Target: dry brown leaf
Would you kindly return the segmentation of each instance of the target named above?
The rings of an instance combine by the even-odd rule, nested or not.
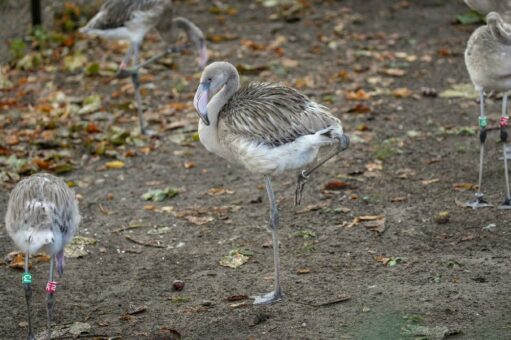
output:
[[[369,106],[361,104],[358,104],[348,109],[347,113],[359,113],[363,114],[364,113],[368,113],[372,112],[372,110]]]
[[[382,216],[361,216],[360,219],[365,227],[370,230],[375,232],[378,234],[382,234],[385,230],[385,216],[381,215]],[[369,217],[371,219],[365,219]]]
[[[381,263],[386,266],[387,264],[391,259],[391,258],[383,256],[384,255],[376,255],[378,256],[374,256],[374,258],[376,261]]]
[[[473,234],[466,234],[461,237],[460,242],[463,242],[472,240],[476,238],[477,237]]]
[[[383,169],[383,163],[380,161],[375,161],[374,163],[370,163],[366,164],[366,169],[370,172],[378,171]]]
[[[340,190],[345,189],[350,187],[351,186],[347,183],[339,180],[331,180],[325,184],[324,189],[327,190]]]
[[[207,195],[214,196],[229,195],[234,194],[234,191],[229,189],[223,188],[212,188],[207,191]]]
[[[392,93],[395,97],[399,98],[403,98],[411,96],[413,92],[410,89],[406,88],[397,88],[399,89],[395,89]]]
[[[441,180],[437,178],[433,179],[425,180],[421,180],[421,183],[424,185],[428,185],[439,182]]]
[[[407,179],[416,176],[416,174],[415,170],[408,168],[402,168],[404,169],[399,169],[396,173],[398,178],[405,179]]]
[[[214,219],[214,218],[210,216],[185,216],[184,218],[190,222],[196,225],[203,225],[208,223],[215,220]]]
[[[195,162],[191,161],[185,161],[183,165],[185,169],[191,169],[195,167],[196,166]]]
[[[168,104],[167,103],[167,107],[173,110],[178,111],[183,111],[188,109],[192,107],[191,106],[189,103],[183,102],[173,102]]]
[[[347,91],[345,95],[345,98],[349,100],[366,100],[370,99],[370,95],[362,89],[360,89],[356,91]]]
[[[308,268],[300,268],[297,270],[297,274],[301,275],[310,273],[312,271]]]
[[[457,183],[453,184],[454,189],[461,191],[474,190],[478,189],[477,188],[477,184],[470,183],[466,182],[459,182],[461,183]]]
[[[380,72],[383,74],[394,77],[401,77],[405,75],[406,73],[406,71],[401,69],[393,68],[389,68],[387,69],[382,69]]]

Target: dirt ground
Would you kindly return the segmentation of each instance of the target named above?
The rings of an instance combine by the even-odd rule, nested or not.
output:
[[[268,306],[252,306],[251,300],[227,301],[230,296],[259,294],[271,290],[273,266],[270,234],[266,228],[269,210],[262,178],[209,153],[191,137],[198,120],[190,104],[199,76],[192,54],[174,58],[175,71],[159,65],[147,69],[145,80],[157,87],[144,90],[147,115],[159,136],[142,141],[153,148],[147,155],[139,151],[135,157],[119,157],[126,165],[121,169],[104,169],[109,157],[88,154],[76,144],[71,147],[77,167],[63,177],[77,183],[82,219],[80,235],[96,239],[96,245],[86,245],[86,256],[66,259],[66,271],[56,295],[55,328],[82,322],[91,326],[81,337],[95,335],[99,338],[153,339],[173,328],[185,339],[511,339],[511,264],[510,212],[490,208],[476,211],[462,208],[455,201],[466,201],[474,195],[470,184],[476,182],[479,150],[476,134],[478,104],[474,99],[430,96],[469,81],[462,57],[466,41],[477,25],[455,25],[456,16],[467,11],[462,1],[423,0],[419,1],[344,0],[340,1],[302,1],[310,6],[293,13],[279,7],[264,7],[256,1],[223,1],[237,10],[226,14],[210,14],[211,1],[176,2],[177,13],[189,17],[208,34],[212,60],[227,60],[235,64],[267,66],[269,70],[243,75],[242,80],[284,81],[329,107],[341,118],[352,143],[348,151],[324,165],[307,185],[302,206],[293,207],[296,173],[273,178],[281,215],[280,247],[284,301]],[[0,287],[0,339],[23,339],[26,334],[26,312],[19,271],[0,264],[2,283]],[[97,92],[105,94],[107,112],[118,101],[130,102],[130,92],[108,97],[130,81],[111,81],[102,76],[81,81],[55,73],[54,88],[76,96]],[[498,133],[491,133],[488,139],[483,192],[497,206],[504,198],[504,177]],[[37,334],[45,329],[44,285],[49,264],[40,262],[33,267],[34,286],[33,315]],[[89,41],[88,59],[117,62],[123,55],[98,39]],[[235,269],[218,265],[221,258],[240,246],[253,252],[248,262]],[[178,187],[180,194],[157,204],[140,198],[149,188]],[[128,108],[113,122],[136,130],[135,111]],[[7,254],[15,249],[4,228],[0,229],[0,254]],[[487,100],[491,125],[497,122],[501,100]],[[1,186],[0,215],[4,216],[11,182]],[[159,50],[161,44],[155,39],[145,42],[143,58]],[[171,102],[186,102],[186,108],[158,118]],[[182,291],[174,291],[171,283],[178,278],[186,284]],[[435,221],[442,210],[449,213],[447,224]],[[381,216],[374,222],[364,222],[359,216]],[[176,130],[167,124],[184,121]],[[328,183],[342,190],[324,190]],[[37,103],[37,92],[27,99]],[[142,312],[128,314],[143,306]],[[13,127],[4,124],[4,132]]]

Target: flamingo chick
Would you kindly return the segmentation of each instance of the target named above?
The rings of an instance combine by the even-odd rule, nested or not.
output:
[[[303,186],[311,173],[329,159],[348,147],[349,139],[343,132],[341,122],[330,113],[327,108],[312,101],[295,89],[276,84],[262,83],[253,83],[241,88],[239,74],[234,66],[226,62],[215,62],[206,67],[202,74],[194,100],[194,105],[200,117],[198,130],[201,142],[207,150],[229,161],[241,164],[250,171],[264,176],[270,207],[270,220],[269,224],[272,234],[275,274],[274,291],[255,298],[254,304],[266,304],[280,300],[282,296],[280,281],[279,246],[277,232],[279,224],[279,217],[270,177],[287,171],[303,168],[313,162],[322,146],[338,145],[335,152],[308,171],[302,171],[298,178],[298,184],[295,196],[295,204],[300,204]]]
[[[131,44],[119,67],[119,76],[130,75],[135,89],[135,96],[141,133],[145,135],[138,68],[149,64],[169,53],[181,51],[182,47],[170,47],[162,53],[151,58],[143,64],[139,64],[139,55],[140,47],[145,36],[151,29],[156,28],[169,46],[174,42],[177,28],[183,30],[186,34],[190,43],[197,48],[199,65],[202,69],[208,61],[208,54],[203,33],[199,28],[188,19],[179,17],[172,19],[172,0],[106,0],[99,12],[79,31],[85,34],[119,40],[128,40]],[[127,72],[128,66],[133,58],[133,67]]]
[[[24,273],[22,280],[24,288],[28,314],[28,339],[35,339],[32,328],[30,303],[32,294],[31,286],[32,282],[32,277],[29,271],[29,256],[42,248],[50,255],[50,266],[49,279],[46,286],[47,298],[47,317],[48,339],[51,339],[51,322],[54,303],[54,295],[58,284],[54,280],[54,271],[55,261],[59,276],[62,276],[64,267],[64,246],[70,242],[78,228],[80,217],[77,203],[73,192],[62,179],[46,173],[39,173],[24,179],[18,183],[10,194],[5,221],[7,232],[18,248],[25,253]]]
[[[466,204],[474,209],[491,206],[484,198],[481,188],[484,156],[484,145],[487,135],[487,119],[485,114],[484,97],[484,91],[503,91],[502,111],[500,119],[500,138],[503,146],[506,192],[506,197],[500,208],[511,208],[511,201],[508,172],[508,156],[506,151],[508,139],[507,127],[508,123],[507,106],[508,92],[511,88],[511,25],[505,23],[499,14],[491,11],[486,18],[487,24],[478,28],[471,36],[468,41],[465,53],[465,63],[472,82],[480,94],[480,114],[479,118],[480,136],[480,155],[478,187],[474,200]]]

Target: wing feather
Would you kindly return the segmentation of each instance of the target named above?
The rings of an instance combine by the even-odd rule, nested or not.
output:
[[[98,29],[102,30],[118,28],[126,25],[134,16],[138,12],[146,12],[148,17],[147,20],[152,21],[156,24],[156,20],[166,7],[171,5],[171,0],[107,0],[102,6],[98,13],[86,26],[87,29]]]
[[[253,83],[238,90],[223,107],[219,114],[219,134],[228,133],[235,137],[241,137],[246,140],[275,147],[291,142],[302,136],[316,133],[317,131],[341,124],[339,120],[330,114],[327,108],[314,102],[296,90],[282,85],[265,83]]]

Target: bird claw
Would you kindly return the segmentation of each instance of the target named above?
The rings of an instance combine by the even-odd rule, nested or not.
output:
[[[305,185],[309,178],[309,176],[305,170],[303,170],[298,176],[297,187],[295,193],[295,200],[294,205],[297,206],[301,204],[303,190]]]

